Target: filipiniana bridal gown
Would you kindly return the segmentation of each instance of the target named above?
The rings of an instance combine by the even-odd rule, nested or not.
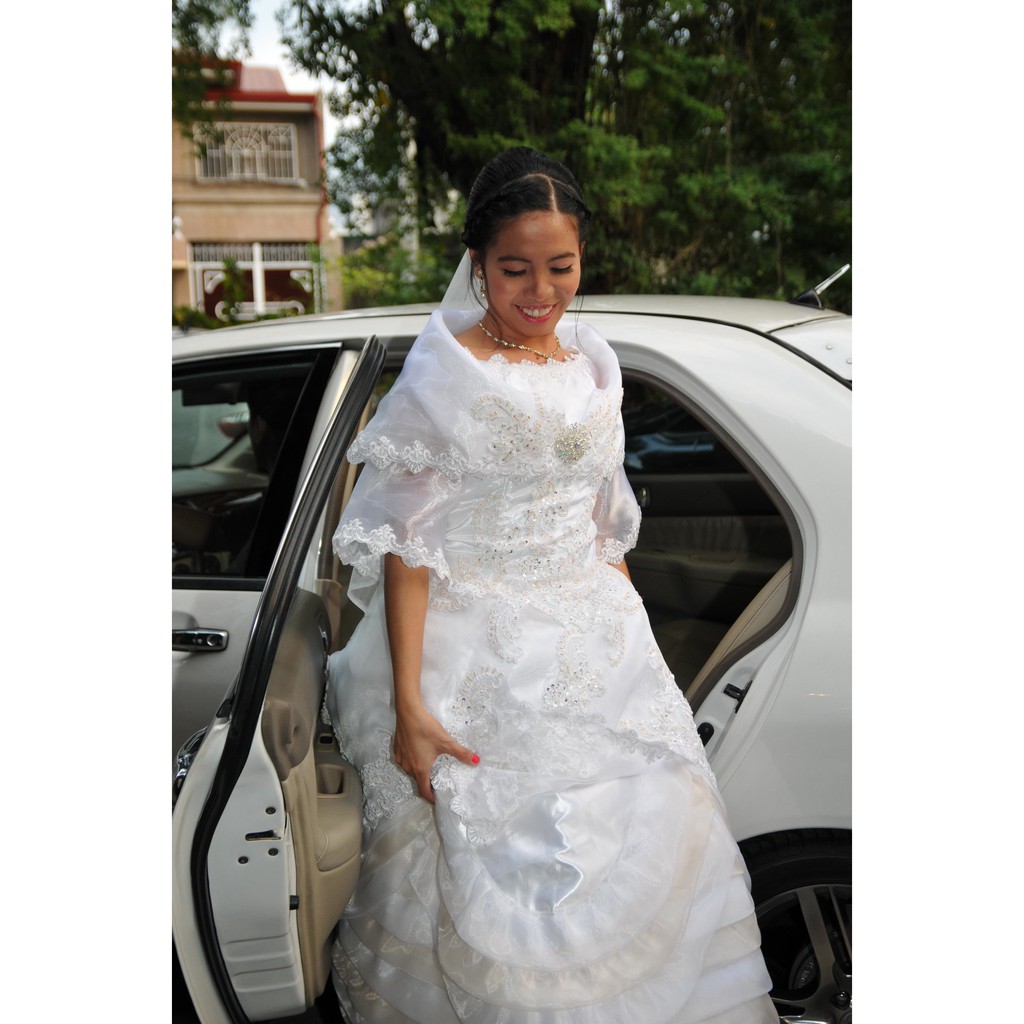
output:
[[[335,537],[335,551],[354,570],[349,594],[365,613],[346,648],[332,656],[326,705],[343,751],[359,769],[364,789],[364,853],[358,886],[340,924],[334,955],[335,983],[344,1012],[357,1024],[764,1024],[775,1021],[746,874],[689,709],[655,643],[641,598],[614,566],[636,542],[640,516],[622,468],[621,375],[613,351],[592,329],[563,320],[559,330],[567,361],[543,364],[478,359],[454,340],[479,314],[437,312],[413,347],[400,377],[350,451],[349,460],[365,464]],[[477,767],[439,757],[432,776],[437,805],[425,803],[392,760],[393,692],[383,605],[382,562],[385,551],[431,571],[421,684],[424,703],[454,737],[481,755]]]

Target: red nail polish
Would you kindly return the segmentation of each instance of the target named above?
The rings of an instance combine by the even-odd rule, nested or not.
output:
[[[475,754],[472,757],[472,762],[473,764],[477,764],[481,761],[479,755]]]

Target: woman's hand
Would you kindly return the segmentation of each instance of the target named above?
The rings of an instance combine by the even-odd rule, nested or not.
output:
[[[387,553],[384,563],[385,611],[394,682],[396,725],[393,747],[395,763],[415,780],[419,795],[430,803],[435,803],[429,773],[440,754],[450,754],[466,764],[476,764],[480,760],[473,752],[457,743],[423,705],[420,688],[424,626],[429,596],[429,575],[426,567],[407,567],[397,555]]]
[[[479,757],[472,751],[456,742],[432,715],[421,705],[398,713],[396,717],[396,728],[393,747],[396,765],[413,778],[420,797],[432,804],[436,801],[430,780],[430,773],[436,759],[442,754],[449,754],[465,764],[471,765],[479,763]]]

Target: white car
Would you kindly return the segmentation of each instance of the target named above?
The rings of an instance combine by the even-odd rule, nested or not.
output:
[[[345,644],[359,613],[346,599],[347,572],[331,553],[331,536],[356,474],[343,455],[434,308],[423,305],[270,321],[180,338],[174,344],[173,752],[178,752],[173,829],[173,925],[176,951],[195,1011],[206,1024],[287,1019],[340,1020],[329,978],[331,934],[358,877],[362,796],[358,776],[341,758],[320,713],[327,655]],[[626,559],[668,662],[691,706],[748,867],[777,1009],[782,1020],[851,1023],[851,318],[804,304],[726,298],[618,296],[586,299],[579,315],[611,342],[623,369],[627,472],[644,514],[638,543]]]

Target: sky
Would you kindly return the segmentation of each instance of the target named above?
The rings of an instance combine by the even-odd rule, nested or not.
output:
[[[329,78],[322,77],[319,81],[304,72],[294,69],[290,61],[286,47],[280,42],[278,25],[274,14],[282,6],[282,0],[249,0],[253,16],[253,26],[250,32],[251,57],[246,58],[246,63],[264,66],[276,66],[280,71],[289,92],[314,92],[318,89],[324,93],[325,145],[330,147],[337,130],[337,122],[327,109],[326,96],[333,83]]]

